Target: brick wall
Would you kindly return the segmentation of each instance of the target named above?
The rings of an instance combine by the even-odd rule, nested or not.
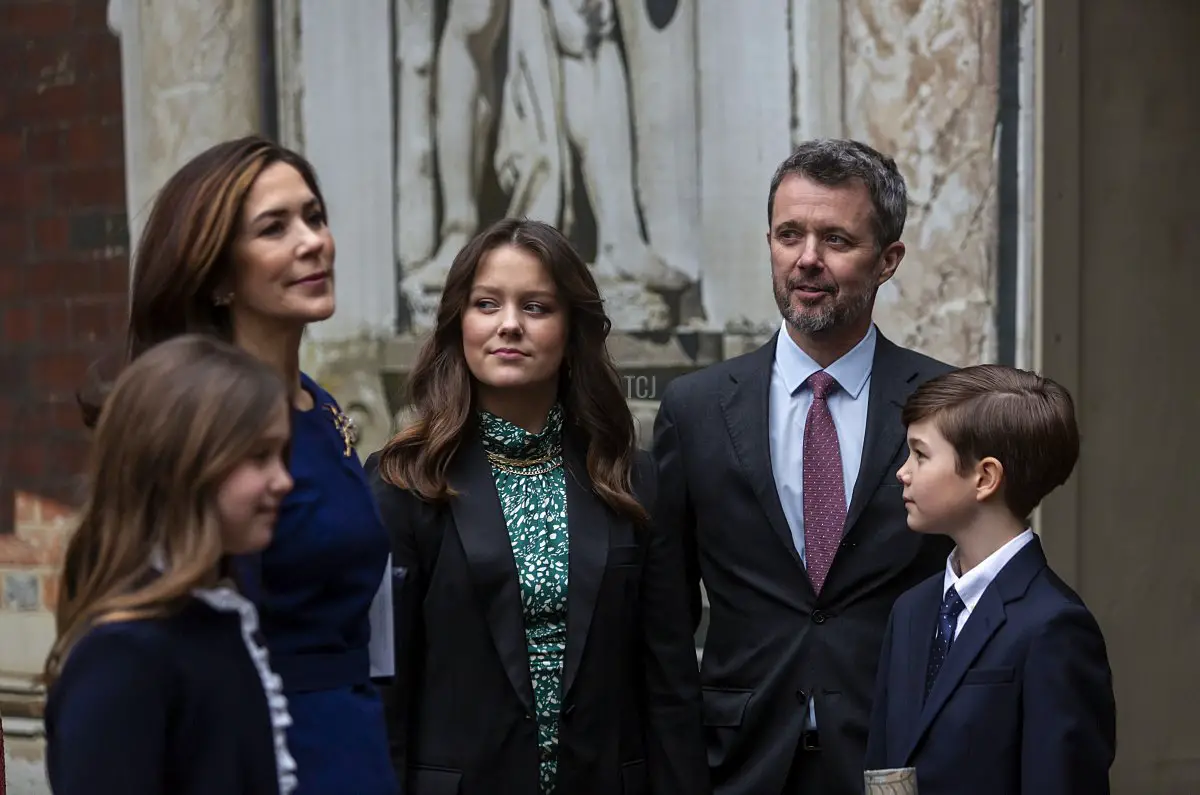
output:
[[[32,676],[40,671],[54,636],[53,611],[57,602],[60,579],[59,571],[66,540],[72,527],[74,508],[19,491],[14,497],[15,532],[0,536],[0,672],[8,676]],[[6,715],[15,715],[4,694],[0,692],[0,705]]]
[[[124,191],[119,42],[106,27],[107,0],[0,0],[0,379],[0,534],[13,532],[17,492],[71,504],[78,498],[77,484],[86,452],[86,438],[75,402],[75,391],[83,385],[88,365],[119,342],[124,327],[128,250]]]

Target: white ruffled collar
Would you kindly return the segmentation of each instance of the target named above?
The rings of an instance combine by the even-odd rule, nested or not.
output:
[[[241,632],[244,644],[259,675],[269,706],[280,795],[289,795],[298,787],[297,765],[287,746],[287,728],[292,724],[281,677],[270,668],[267,648],[257,641],[259,622],[257,610],[253,603],[230,586],[222,586],[212,589],[196,589],[191,593],[217,611],[239,613]]]
[[[219,612],[238,613],[243,643],[259,676],[269,708],[274,746],[279,791],[280,795],[289,795],[298,787],[297,764],[287,746],[287,729],[292,723],[281,677],[270,668],[267,648],[258,641],[259,620],[257,607],[230,584],[222,583],[213,588],[192,590],[193,596]],[[155,549],[151,556],[151,566],[160,572],[165,570],[165,557],[161,549]]]

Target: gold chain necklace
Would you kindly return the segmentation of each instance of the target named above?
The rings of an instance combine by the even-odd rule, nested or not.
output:
[[[561,447],[556,447],[544,456],[530,459],[508,457],[495,451],[486,451],[486,455],[489,461],[496,469],[509,474],[528,476],[545,474],[550,472],[562,465]]]

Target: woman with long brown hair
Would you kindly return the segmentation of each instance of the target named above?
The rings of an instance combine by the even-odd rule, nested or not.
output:
[[[334,278],[335,245],[313,167],[299,155],[268,140],[253,136],[216,145],[196,156],[166,182],[157,197],[135,256],[126,357],[134,362],[150,346],[183,333],[198,332],[229,341],[271,366],[288,384],[293,434],[289,464],[295,487],[282,504],[273,541],[262,553],[238,557],[236,567],[261,615],[262,630],[291,706],[290,748],[302,771],[299,795],[395,795],[398,787],[389,759],[382,703],[370,677],[370,609],[387,571],[388,541],[353,445],[352,427],[335,399],[299,369],[299,349],[306,325],[329,318],[335,309]]]
[[[405,583],[397,591],[397,677],[390,697],[394,760],[410,795],[510,793],[518,795],[606,795],[638,793],[700,795],[707,791],[707,769],[701,737],[697,667],[688,619],[680,542],[658,532],[649,517],[654,498],[653,466],[636,446],[634,423],[605,343],[610,327],[595,280],[562,234],[544,223],[511,219],[498,222],[474,238],[455,258],[442,295],[435,330],[420,355],[409,382],[416,420],[366,463]]]
[[[47,771],[56,795],[198,795],[216,792],[285,795],[294,791],[297,771],[286,744],[287,706],[264,649],[258,645],[256,609],[227,577],[229,556],[260,550],[269,543],[280,503],[293,485],[284,460],[290,435],[286,386],[273,370],[235,347],[192,334],[153,348],[123,372],[101,415],[91,451],[89,493],[65,555],[62,596],[56,608],[57,637],[47,661]]]

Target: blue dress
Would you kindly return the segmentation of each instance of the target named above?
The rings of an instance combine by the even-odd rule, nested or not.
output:
[[[262,554],[242,559],[246,591],[257,603],[273,669],[282,677],[293,724],[288,733],[289,749],[297,764],[298,795],[396,795],[399,789],[389,753],[382,701],[370,678],[368,644],[370,636],[369,609],[384,575],[391,546],[356,453],[346,443],[335,422],[341,409],[331,396],[303,373],[301,384],[314,398],[315,407],[307,412],[293,409],[290,465],[295,487],[283,503],[272,543]]]

